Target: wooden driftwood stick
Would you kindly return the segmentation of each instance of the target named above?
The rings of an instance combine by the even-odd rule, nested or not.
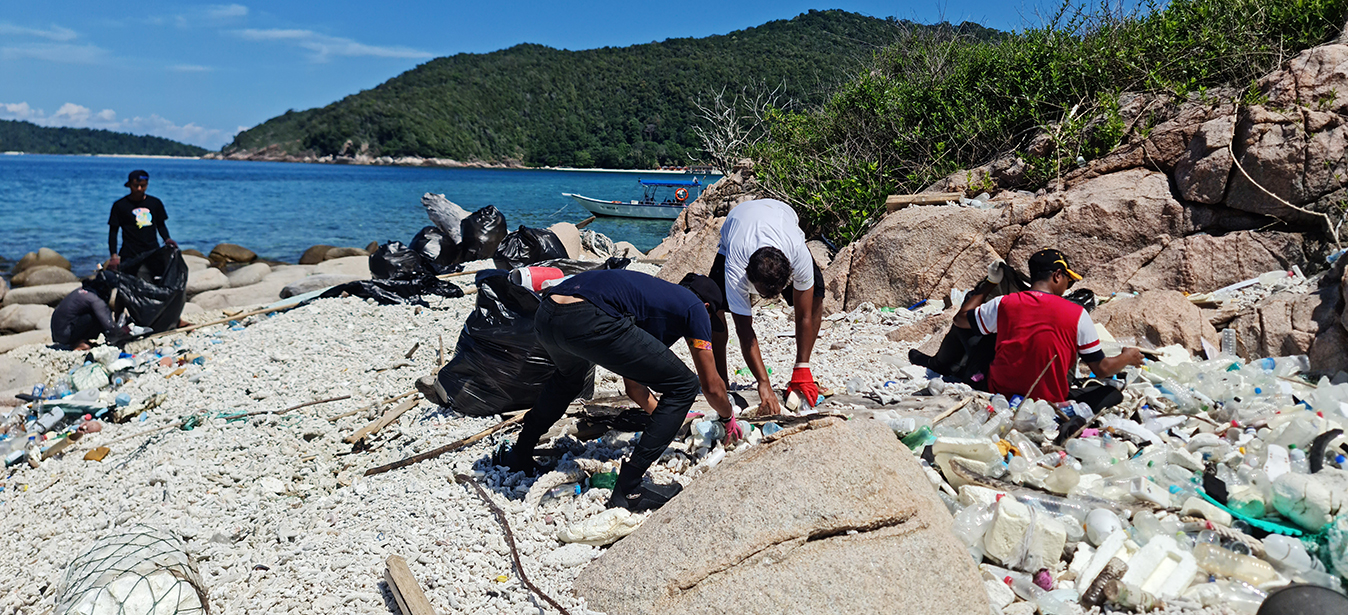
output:
[[[972,396],[967,397],[961,402],[944,411],[932,420],[932,426],[946,418],[947,418],[966,406],[973,401],[974,397]]]
[[[435,611],[423,592],[403,557],[396,555],[390,555],[386,560],[385,580],[398,605],[402,615],[434,615]]]
[[[418,392],[414,390],[405,393],[398,396],[370,404],[361,408],[334,416],[327,419],[330,423],[374,408],[398,401]]]
[[[409,361],[419,348],[420,344],[419,342],[416,342],[412,348],[404,355],[406,360],[407,358]]]
[[[415,397],[406,401],[402,404],[385,412],[380,418],[357,431],[351,435],[344,439],[347,443],[355,443],[371,435],[376,433],[396,420],[407,411],[416,406],[419,401]]]
[[[273,308],[264,308],[243,313],[228,317],[218,320],[170,330],[150,335],[140,339],[152,339],[163,336],[174,334],[185,333],[197,329],[215,325],[228,323],[233,320],[237,320],[248,317],[261,314],[288,310],[298,307],[299,303],[295,303]]]
[[[948,202],[957,202],[965,195],[961,192],[947,192],[943,193],[931,193],[896,195],[890,195],[886,200],[886,206],[888,213],[904,208],[909,205],[916,204],[920,205],[941,204]]]
[[[591,216],[575,224],[577,229],[583,229],[590,224],[596,220],[596,216]]]
[[[483,431],[452,443],[423,453],[381,466],[369,469],[363,475],[370,476],[386,472],[440,456],[444,454],[473,444],[509,426],[521,422],[526,413],[522,412]]]

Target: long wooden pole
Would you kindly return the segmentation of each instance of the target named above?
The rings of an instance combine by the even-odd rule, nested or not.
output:
[[[299,302],[273,308],[264,308],[255,310],[218,320],[165,331],[147,336],[141,339],[152,339],[168,335],[184,333],[197,329],[215,325],[222,324],[252,316],[267,313],[288,310],[299,306]]]
[[[468,446],[501,430],[522,421],[526,413],[520,413],[483,431],[468,437],[438,448],[388,464],[369,469],[363,475],[370,476],[387,472],[437,457],[449,452]]]

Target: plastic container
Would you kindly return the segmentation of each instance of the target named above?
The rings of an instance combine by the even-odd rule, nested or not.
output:
[[[1257,587],[1279,580],[1279,575],[1269,563],[1252,556],[1235,553],[1216,544],[1202,542],[1194,546],[1193,554],[1198,566],[1209,573],[1241,580]]]

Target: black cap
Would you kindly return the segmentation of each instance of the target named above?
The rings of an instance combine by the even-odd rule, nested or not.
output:
[[[720,286],[707,276],[690,272],[681,281],[679,285],[692,291],[703,303],[707,304],[709,313],[713,315],[717,312],[726,310],[726,300]],[[722,332],[726,330],[720,319],[712,317],[711,321],[713,331]]]
[[[1082,276],[1073,271],[1068,264],[1067,257],[1057,249],[1046,249],[1035,253],[1029,258],[1028,267],[1032,277],[1039,273],[1061,270],[1074,281],[1082,280]]]
[[[142,180],[148,181],[149,177],[148,172],[144,170],[135,170],[128,174],[128,181],[123,185],[129,187],[134,182]]]

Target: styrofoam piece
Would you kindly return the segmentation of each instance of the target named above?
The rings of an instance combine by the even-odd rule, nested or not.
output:
[[[1233,523],[1233,518],[1231,514],[1223,510],[1199,497],[1191,496],[1182,503],[1180,514],[1185,515],[1197,516],[1225,526],[1229,526]]]
[[[991,579],[984,579],[984,586],[990,603],[998,609],[1003,609],[1016,601],[1016,594],[1008,587],[1004,581]]]
[[[1170,494],[1166,489],[1144,477],[1135,477],[1129,484],[1129,492],[1131,496],[1140,501],[1150,502],[1162,507],[1170,507]]]
[[[1204,470],[1204,466],[1201,459],[1198,455],[1183,448],[1175,447],[1170,447],[1167,452],[1167,463],[1177,465],[1193,472],[1200,472]]]
[[[1291,471],[1290,458],[1289,452],[1285,447],[1275,444],[1269,444],[1267,448],[1267,458],[1263,468],[1270,481],[1276,481],[1278,478]]]
[[[1083,576],[1093,559],[1096,550],[1086,543],[1079,543],[1074,553],[1073,558],[1068,567],[1066,577],[1078,580]]]
[[[1003,498],[997,505],[992,524],[984,536],[984,545],[986,555],[1001,564],[1005,565],[1011,562],[1018,550],[1026,532],[1031,527],[1030,512],[1028,507],[1010,498]]]
[[[988,438],[973,438],[941,437],[936,440],[932,450],[934,454],[946,453],[970,459],[991,463],[999,462],[1002,456],[995,442]]]
[[[959,459],[962,464],[971,470],[980,474],[987,475],[989,466],[987,463],[980,461],[956,456],[949,453],[940,453],[934,455],[935,460],[941,469],[943,474],[952,487],[957,489],[970,483],[962,478],[960,474],[954,472],[950,465],[951,459]]]
[[[1126,585],[1138,587],[1147,593],[1162,599],[1176,598],[1191,584],[1198,569],[1197,562],[1191,553],[1180,548],[1174,539],[1165,535],[1160,535],[1151,539],[1129,562],[1128,569],[1121,580]]]
[[[1111,534],[1101,542],[1083,573],[1078,576],[1077,580],[1078,586],[1089,588],[1091,584],[1112,558],[1117,557],[1126,562],[1130,559],[1125,545],[1128,541],[1128,533],[1121,529]]]
[[[977,506],[981,508],[990,506],[998,501],[998,496],[1009,497],[1008,493],[972,484],[968,484],[959,488],[958,493],[958,500],[961,505],[966,506]]]

